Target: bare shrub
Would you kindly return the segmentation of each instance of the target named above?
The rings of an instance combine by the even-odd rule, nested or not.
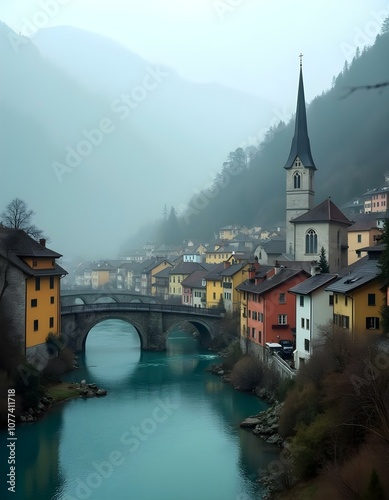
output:
[[[245,355],[234,365],[230,376],[232,384],[237,388],[243,391],[251,391],[255,389],[260,383],[262,378],[263,372],[263,367],[258,360],[249,355]]]
[[[319,401],[320,395],[317,389],[313,383],[309,382],[304,385],[295,385],[293,389],[289,392],[285,400],[281,413],[279,421],[279,432],[284,438],[292,436],[295,434],[296,428],[299,424],[309,425],[314,419],[320,408]]]

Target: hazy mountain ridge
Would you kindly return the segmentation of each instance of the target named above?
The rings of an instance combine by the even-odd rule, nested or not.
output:
[[[139,75],[144,76],[144,68],[157,71],[156,67],[105,38],[77,30],[52,28],[34,36],[37,51],[28,39],[23,39],[16,52],[10,43],[8,26],[2,25],[0,32],[0,55],[5,76],[0,97],[2,137],[1,142],[3,173],[0,194],[5,205],[15,195],[24,199],[37,213],[37,223],[51,238],[53,247],[64,253],[77,252],[99,256],[115,253],[122,240],[138,226],[160,213],[165,203],[183,204],[196,188],[200,188],[211,179],[224,159],[226,151],[250,135],[254,135],[268,123],[264,102],[259,98],[217,85],[199,85],[184,81],[168,68],[161,68],[169,74],[125,119],[115,111],[113,95],[120,100],[122,92],[130,91],[134,83],[139,84]],[[120,81],[121,92],[116,94],[116,87],[107,88],[106,95],[101,88],[88,89],[79,72],[88,53],[96,46],[97,41],[108,46],[104,57],[110,59],[112,68],[116,48],[121,55],[120,63],[128,57],[132,79]],[[103,141],[77,167],[66,170],[60,183],[53,169],[53,162],[65,163],[68,148],[75,150],[87,132],[98,127],[103,118],[111,120],[114,133],[106,134]],[[74,70],[70,65],[67,69],[44,56],[47,45],[51,47],[50,58],[55,57],[55,50],[62,46],[61,58],[68,49],[68,63],[74,55]],[[103,63],[93,74],[108,76]],[[77,47],[83,43],[81,62],[77,64]],[[118,82],[119,77],[112,75],[104,81]],[[96,63],[91,56],[91,65],[86,68],[87,74]],[[91,35],[92,42],[86,42]]]
[[[350,66],[346,64],[343,72],[335,78],[333,88],[314,99],[307,108],[309,134],[313,156],[318,169],[315,175],[315,204],[319,203],[329,196],[340,205],[355,196],[360,196],[368,189],[382,184],[384,171],[389,170],[389,148],[388,133],[389,113],[389,86],[378,90],[354,88],[389,81],[389,67],[385,63],[389,57],[389,32],[377,37],[375,44],[356,56]],[[282,123],[269,132],[267,140],[263,143],[248,169],[237,176],[221,191],[218,197],[212,200],[196,215],[188,216],[196,202],[196,197],[189,204],[189,210],[181,220],[185,236],[209,238],[216,228],[233,223],[245,225],[262,224],[285,224],[285,172],[283,168],[289,153],[294,130],[293,118],[286,126]],[[309,86],[309,78],[305,77],[305,87]],[[298,75],[296,71],[296,95]]]

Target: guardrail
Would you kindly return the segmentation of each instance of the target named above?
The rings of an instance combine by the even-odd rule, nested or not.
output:
[[[180,314],[189,314],[203,316],[224,317],[224,311],[219,309],[207,308],[199,308],[188,306],[172,305],[148,303],[97,303],[93,304],[85,304],[65,306],[61,306],[61,314],[65,315],[90,312],[105,311],[135,311],[158,312],[168,312]]]

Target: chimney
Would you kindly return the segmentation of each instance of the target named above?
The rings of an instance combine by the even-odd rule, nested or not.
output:
[[[260,266],[258,259],[258,258],[256,255],[254,261],[255,259],[255,261],[253,265],[253,267],[257,270],[259,270]]]
[[[228,261],[224,261],[224,269],[228,269],[230,267],[231,263]]]
[[[249,280],[253,280],[255,279],[256,269],[253,264],[249,269],[248,272],[248,278]]]
[[[42,238],[39,240],[39,244],[44,247],[46,247],[46,239]]]

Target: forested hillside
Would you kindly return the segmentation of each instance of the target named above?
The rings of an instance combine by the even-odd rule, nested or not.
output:
[[[351,64],[346,63],[342,72],[334,79],[332,88],[314,99],[307,108],[309,132],[313,156],[318,169],[315,176],[315,199],[316,205],[329,195],[339,206],[351,197],[360,195],[369,188],[382,184],[384,171],[389,170],[389,139],[388,135],[389,111],[389,87],[381,84],[389,81],[389,31],[384,29],[373,46],[357,52]],[[267,225],[284,223],[285,211],[285,175],[283,167],[288,156],[294,129],[294,118],[287,124],[282,123],[268,131],[266,137],[250,160],[247,155],[247,165],[238,168],[230,154],[214,184],[214,189],[196,195],[189,201],[187,213],[181,214],[182,237],[197,237],[205,240],[213,235],[215,229],[231,223],[244,225],[261,224]],[[305,74],[305,88],[309,87],[309,78]],[[298,72],[294,80],[297,89]],[[294,79],[287,78],[285,85]]]

